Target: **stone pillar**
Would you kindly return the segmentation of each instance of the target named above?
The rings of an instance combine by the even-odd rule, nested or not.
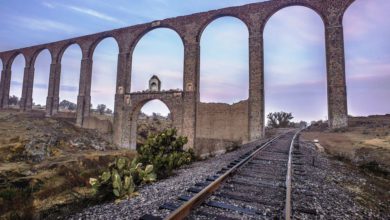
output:
[[[328,102],[328,111],[329,125],[331,129],[346,127],[348,126],[347,94],[346,93],[345,66],[344,48],[343,29],[341,24],[338,25],[326,25],[325,29],[326,41],[327,69],[327,82]]]
[[[92,66],[93,62],[92,58],[86,57],[88,58],[83,58],[81,62],[80,76],[79,87],[79,93],[77,101],[77,125],[82,127],[84,120],[85,117],[89,117],[90,113],[91,96],[91,92],[92,70]]]
[[[137,125],[138,115],[135,114],[137,110],[133,109],[134,112],[131,112],[130,118],[131,118],[129,125],[130,123],[130,146],[129,148],[133,150],[136,150],[137,140]]]
[[[5,72],[7,71],[3,70],[2,70],[1,74],[0,85],[0,109],[4,108],[3,107],[3,99],[4,89],[4,85],[3,85],[5,81],[5,77],[6,73]]]
[[[32,110],[33,100],[33,88],[35,76],[35,69],[34,67],[30,67],[29,77],[28,86],[26,101],[26,106],[25,106],[27,111],[31,111]]]
[[[118,55],[117,74],[115,99],[114,114],[113,133],[113,137],[114,143],[123,148],[130,148],[131,123],[130,112],[131,107],[131,103],[127,103],[125,96],[125,93],[130,94],[131,80],[132,54],[132,53],[127,51],[125,52],[120,52]]]
[[[193,43],[185,43],[184,47],[184,66],[183,89],[183,114],[182,135],[188,137],[188,143],[186,148],[195,148],[196,128],[196,124],[197,104],[199,101],[199,74],[200,52],[200,45],[198,41]]]
[[[2,97],[1,104],[2,102],[2,108],[4,109],[8,108],[9,104],[9,96],[11,80],[11,76],[12,72],[10,68],[8,68],[2,71]]]
[[[54,115],[58,113],[59,99],[59,95],[61,71],[61,64],[54,61],[53,60],[50,66],[50,72],[49,81],[48,94],[46,104],[46,116],[50,116]]]
[[[23,83],[21,100],[20,101],[20,110],[23,111],[31,111],[32,109],[32,94],[34,77],[34,73],[35,69],[33,66],[30,65],[25,67],[24,72]]]
[[[263,44],[263,34],[260,32],[255,32],[249,34],[249,94],[248,111],[249,141],[252,141],[264,137],[264,67]]]

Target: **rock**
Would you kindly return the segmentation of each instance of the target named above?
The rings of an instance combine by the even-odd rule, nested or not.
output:
[[[24,150],[24,145],[21,143],[16,143],[12,145],[10,145],[10,151],[14,154],[22,153]]]
[[[86,147],[86,146],[84,142],[83,138],[79,137],[78,138],[74,138],[76,139],[70,141],[71,146],[82,150],[87,148]]]
[[[105,146],[103,145],[102,147],[101,143],[98,142],[93,140],[91,144],[91,147],[96,150],[103,151],[105,150]]]
[[[16,137],[12,137],[9,141],[9,143],[16,143],[20,141],[20,136],[14,136]]]
[[[48,148],[48,145],[45,140],[39,139],[34,139],[32,140],[24,146],[25,149],[23,153],[25,157],[33,162],[39,162],[43,161],[46,157],[50,156],[50,152]]]
[[[58,136],[52,135],[54,136],[51,136],[48,142],[48,145],[54,147],[58,145],[59,141],[59,140]]]
[[[72,146],[73,147],[84,150],[85,149],[93,149],[101,151],[103,151],[105,150],[105,146],[100,144],[101,143],[92,138],[80,137],[78,137],[70,141],[70,143]]]

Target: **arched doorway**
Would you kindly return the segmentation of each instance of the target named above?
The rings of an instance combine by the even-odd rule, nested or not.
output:
[[[152,99],[154,100],[144,101],[134,110],[132,117],[132,128],[131,141],[130,145],[132,149],[137,149],[140,145],[144,144],[148,136],[151,135],[157,134],[165,129],[174,127],[173,124],[174,116],[171,111],[165,103],[158,99]]]

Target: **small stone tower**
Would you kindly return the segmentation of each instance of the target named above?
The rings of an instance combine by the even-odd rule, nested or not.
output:
[[[154,75],[150,78],[149,83],[149,90],[154,92],[158,92],[161,91],[161,82],[159,78],[155,75]]]

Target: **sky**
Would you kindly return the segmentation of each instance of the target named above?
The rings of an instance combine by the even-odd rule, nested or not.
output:
[[[87,0],[82,1],[70,0],[32,0],[28,1],[20,0],[7,1],[0,0],[0,51],[30,46],[152,21],[182,15],[261,1],[239,0],[200,1],[196,0],[149,0],[137,1],[117,0],[109,1]],[[293,6],[284,9],[273,15],[264,30],[265,108],[266,113],[278,111],[292,112],[295,121],[303,120],[307,121],[327,119],[327,99],[325,45],[323,24],[319,16],[310,9],[299,6]],[[390,113],[390,42],[390,23],[385,19],[390,9],[390,0],[356,0],[346,13],[343,20],[345,45],[348,104],[349,114],[354,116]],[[222,17],[208,25],[201,37],[200,96],[201,102],[222,102],[231,104],[248,98],[249,65],[248,60],[248,30],[240,20],[230,17]],[[131,92],[147,89],[149,79],[153,74],[160,77],[163,89],[182,89],[183,79],[183,43],[173,30],[161,28],[147,33],[137,44],[133,56]],[[112,110],[114,101],[118,47],[114,39],[108,38],[99,44],[94,54],[91,96],[93,107],[104,103]],[[60,98],[75,102],[77,98],[81,54],[80,47],[73,45],[66,50],[62,60],[62,68]],[[35,74],[33,99],[36,104],[45,104],[47,93],[50,63],[50,55],[48,51],[42,51],[38,57],[35,66]],[[12,64],[11,95],[20,96],[23,76],[24,59],[20,54]],[[141,110],[147,113],[157,112],[166,115],[170,111],[162,102],[155,100],[146,104]]]

